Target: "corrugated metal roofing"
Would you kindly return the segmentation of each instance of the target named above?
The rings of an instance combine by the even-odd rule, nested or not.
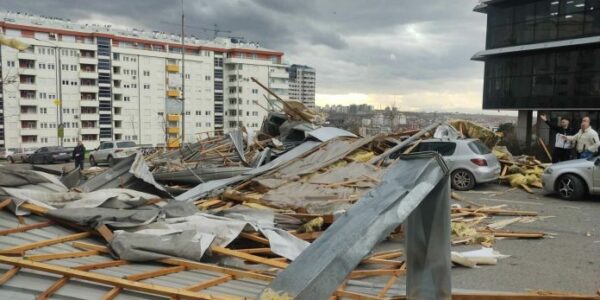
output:
[[[31,299],[43,292],[55,282],[61,276],[22,268],[16,275],[0,287],[0,299]],[[77,232],[58,225],[51,225],[46,227],[0,237],[0,249],[53,238],[60,236],[76,233]],[[112,289],[112,286],[73,279],[55,293],[50,299],[99,299]],[[139,281],[143,282],[176,288],[181,288],[222,276],[224,274],[195,269]],[[254,298],[268,283],[259,280],[249,279],[234,279],[220,285],[203,290],[202,293],[214,295],[225,295]],[[128,275],[146,272],[169,266],[157,263],[132,263],[120,266],[90,271],[92,272],[122,278]],[[107,256],[102,255],[49,261],[44,262],[59,266],[72,267],[112,260]],[[68,242],[27,251],[27,255],[80,251]],[[0,230],[19,227],[16,217],[7,211],[0,211]],[[163,297],[132,291],[122,291],[116,299],[165,299]],[[46,219],[31,215],[24,218],[27,224],[31,224],[46,221]],[[13,267],[10,265],[0,264],[0,272],[4,273]],[[94,239],[88,238],[80,241],[90,243],[99,243]]]

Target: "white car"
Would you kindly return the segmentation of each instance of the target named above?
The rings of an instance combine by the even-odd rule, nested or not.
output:
[[[16,149],[13,153],[9,154],[6,158],[10,163],[23,162],[27,162],[29,156],[34,153],[38,149],[36,148],[29,148],[25,149]]]
[[[3,159],[8,159],[9,156],[13,154],[18,149],[14,148],[10,148],[6,149],[5,148],[1,148],[0,151],[0,158]]]
[[[89,158],[90,165],[95,166],[101,163],[106,163],[110,166],[114,165],[115,160],[121,159],[129,156],[134,155],[139,151],[139,147],[133,142],[129,141],[113,141],[109,142],[102,142],[98,148],[94,150],[90,153]]]

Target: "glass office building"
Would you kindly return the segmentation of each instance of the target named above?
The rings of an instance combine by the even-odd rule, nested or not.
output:
[[[597,111],[600,107],[600,0],[483,0],[474,10],[487,14],[487,26],[486,49],[475,54],[473,59],[485,62],[483,109],[512,110],[519,110],[519,122],[518,127],[524,130],[520,135],[525,139],[529,139],[533,111],[544,111],[552,116],[569,118],[577,124],[582,117],[588,115],[593,119],[592,125],[597,128],[600,124]],[[558,122],[558,117],[552,120]]]

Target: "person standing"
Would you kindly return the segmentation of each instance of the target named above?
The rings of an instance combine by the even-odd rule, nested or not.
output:
[[[576,132],[570,125],[570,121],[565,118],[561,118],[560,123],[560,127],[550,122],[549,121],[545,114],[541,114],[540,119],[546,123],[556,134],[555,140],[555,144],[553,149],[552,162],[555,163],[569,160],[571,157],[571,150],[573,147],[573,142],[563,139],[562,140],[562,136],[571,136],[576,134]]]
[[[81,141],[77,141],[77,145],[74,149],[72,154],[75,164],[75,168],[79,168],[80,171],[84,169],[84,163],[85,153],[86,149]]]
[[[562,136],[563,140],[574,142],[576,143],[576,149],[578,154],[578,158],[588,158],[593,156],[597,152],[600,145],[600,140],[597,133],[590,125],[590,118],[587,116],[582,119],[581,124],[581,128],[575,135],[567,136]]]

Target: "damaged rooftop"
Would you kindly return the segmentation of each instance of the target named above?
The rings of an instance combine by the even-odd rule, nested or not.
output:
[[[208,135],[178,149],[138,152],[104,166],[92,166],[79,170],[67,165],[33,165],[33,168],[0,166],[1,217],[0,222],[0,294],[6,297],[48,299],[323,299],[398,299],[402,298],[527,299],[594,298],[586,280],[579,281],[580,288],[564,285],[560,289],[550,282],[520,288],[507,285],[513,273],[565,272],[536,263],[559,264],[557,253],[576,253],[566,249],[544,250],[563,238],[572,239],[568,231],[541,229],[554,222],[562,224],[565,213],[530,200],[539,197],[540,175],[547,165],[530,156],[515,156],[497,145],[497,135],[473,123],[461,120],[432,124],[423,129],[361,137],[340,128],[323,126],[323,116],[298,102],[281,100],[282,111],[271,111],[258,131],[240,130],[223,135]],[[418,150],[420,144],[439,137],[443,140],[461,140],[490,146],[502,167],[500,179],[510,185],[460,192],[451,190],[450,171],[444,159],[436,152]],[[585,277],[598,275],[596,265],[580,268]],[[533,261],[521,259],[532,255],[541,256]],[[544,274],[538,278],[553,278],[560,275]],[[593,265],[593,247],[587,255]],[[538,249],[533,255],[528,249]]]

